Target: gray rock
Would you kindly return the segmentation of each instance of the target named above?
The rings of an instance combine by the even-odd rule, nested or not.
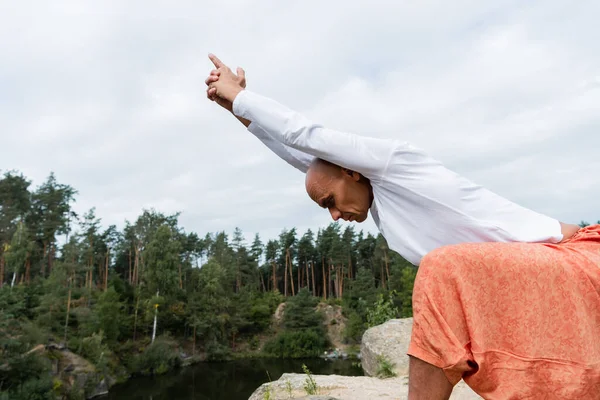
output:
[[[390,320],[380,325],[368,329],[363,335],[361,346],[361,362],[363,370],[367,376],[377,376],[380,363],[380,357],[385,357],[393,366],[393,371],[398,375],[408,375],[408,358],[407,353],[412,331],[413,318],[407,318],[403,319],[396,319]]]
[[[107,395],[109,390],[109,385],[105,379],[102,379],[91,392],[87,397],[87,399],[92,399],[99,396]]]
[[[322,396],[312,395],[310,396],[306,396],[296,399],[299,400],[342,400],[340,399],[329,396]]]
[[[318,387],[318,395],[308,396],[303,387],[307,376],[303,374],[283,374],[279,380],[264,384],[253,393],[249,400],[264,400],[268,398],[272,400],[307,399],[356,400],[366,400],[375,398],[379,400],[394,400],[407,399],[408,393],[408,378],[405,376],[387,379],[361,376],[354,377],[331,375],[312,375]],[[478,400],[482,399],[461,381],[454,389],[450,400]]]
[[[312,395],[314,399],[320,396],[326,399],[347,400],[363,400],[376,395],[378,399],[398,399],[398,394],[408,389],[406,382],[391,379],[385,380],[361,376],[353,377],[334,375],[312,375],[318,389],[317,395]],[[304,387],[308,375],[287,373],[282,375],[277,381],[264,384],[253,393],[249,400],[263,400],[267,398],[274,400],[283,400],[309,398]]]

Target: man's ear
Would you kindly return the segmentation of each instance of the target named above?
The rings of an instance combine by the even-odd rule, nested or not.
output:
[[[342,172],[353,180],[355,181],[359,181],[361,177],[361,175],[357,172],[346,168],[342,168]]]

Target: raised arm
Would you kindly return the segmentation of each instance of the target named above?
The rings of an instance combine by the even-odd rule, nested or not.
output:
[[[304,173],[306,173],[314,157],[308,154],[287,146],[274,138],[257,124],[252,123],[248,125],[248,130],[252,133],[268,148],[278,156],[292,166]]]
[[[287,146],[274,138],[257,124],[248,119],[238,116],[235,117],[268,148],[274,153],[289,164],[304,173],[306,173],[314,157],[310,155]],[[207,91],[207,97],[211,100],[216,102],[221,106],[233,114],[232,105],[231,101],[214,95],[214,91],[209,88]],[[238,67],[236,79],[240,87],[246,88],[246,79],[244,70]],[[205,83],[209,85],[219,79],[220,70],[213,70]],[[222,65],[219,59],[213,56],[212,59],[215,65]]]
[[[243,90],[238,92],[233,101],[233,115],[251,120],[274,139],[286,146],[299,152],[323,159],[338,165],[358,172],[369,178],[378,178],[383,174],[394,147],[395,141],[361,136],[328,128],[314,122],[299,113],[294,111],[271,99],[247,90]]]
[[[241,85],[237,76],[215,56],[210,55],[211,60],[220,72],[218,79],[210,80],[208,92],[210,96],[215,96],[232,104],[232,113],[242,120],[250,121],[259,128],[261,133],[269,134],[263,137],[281,143],[286,150],[292,150],[313,157],[317,157],[360,173],[371,179],[381,177],[385,170],[396,143],[395,141],[361,136],[328,128],[316,123],[275,101],[247,90]]]

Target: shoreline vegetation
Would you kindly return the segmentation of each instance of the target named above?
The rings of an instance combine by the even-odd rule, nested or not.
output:
[[[80,216],[73,210],[77,189],[60,182],[52,172],[37,188],[19,171],[9,171],[0,176],[0,360],[0,399],[83,399],[137,374],[160,374],[191,362],[257,357],[302,358],[322,357],[328,349],[357,354],[362,334],[368,326],[382,319],[411,316],[411,294],[416,268],[388,248],[384,238],[333,223],[325,228],[300,233],[294,228],[283,229],[278,238],[263,240],[257,233],[251,243],[245,243],[242,231],[206,233],[187,232],[179,223],[179,213],[165,214],[156,210],[142,210],[134,221],[124,221],[123,228],[104,226],[93,207]]]
[[[332,223],[325,228],[300,233],[294,228],[283,229],[278,237],[263,241],[257,233],[251,243],[245,243],[242,231],[206,233],[187,232],[179,223],[179,213],[165,214],[156,210],[142,210],[134,221],[124,221],[124,227],[103,226],[93,207],[79,216],[73,209],[77,190],[59,181],[52,172],[38,188],[18,171],[9,171],[0,176],[0,400],[43,399],[84,399],[106,391],[115,383],[136,375],[159,375],[191,362],[257,357],[302,358],[321,357],[329,349],[356,354],[364,330],[392,318],[412,317],[411,298],[416,268],[387,247],[385,238]]]

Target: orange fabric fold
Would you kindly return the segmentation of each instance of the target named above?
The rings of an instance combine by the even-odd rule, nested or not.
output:
[[[572,238],[558,244],[522,243],[469,243],[442,247],[426,255],[419,267],[413,293],[414,326],[408,354],[444,369],[449,380],[455,385],[461,378],[477,393],[486,399],[600,399],[600,224],[581,228]]]

